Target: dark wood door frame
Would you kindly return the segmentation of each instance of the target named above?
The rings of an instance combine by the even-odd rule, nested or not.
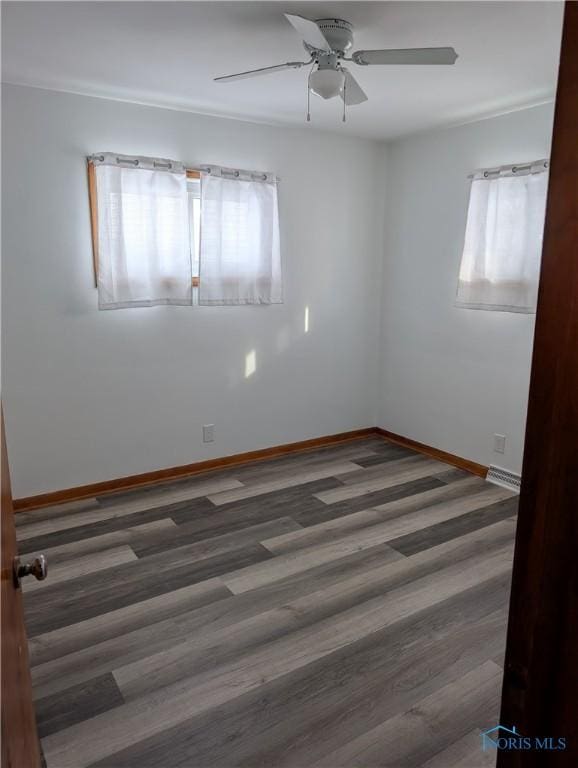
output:
[[[516,541],[500,724],[515,727],[522,736],[565,738],[566,751],[498,751],[498,768],[546,766],[578,766],[578,2],[566,2],[555,116],[542,263],[534,344],[519,513]]]
[[[3,415],[0,415],[1,427],[1,530],[2,535],[1,558],[1,725],[1,768],[39,768],[41,764],[40,747],[37,734],[35,714],[33,704],[31,679],[21,589],[16,586],[13,577],[13,564],[17,551],[8,461],[6,450]]]

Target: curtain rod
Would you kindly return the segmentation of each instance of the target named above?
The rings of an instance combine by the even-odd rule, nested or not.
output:
[[[208,164],[200,165],[196,167],[187,167],[184,163],[161,158],[153,158],[141,156],[132,156],[113,153],[102,152],[88,156],[88,161],[96,164],[125,165],[150,170],[159,169],[177,172],[190,172],[203,173],[217,177],[264,182],[271,182],[275,183],[279,181],[279,177],[272,173],[231,168]]]
[[[467,179],[482,178],[487,178],[491,176],[499,176],[505,172],[515,174],[519,172],[528,171],[535,167],[537,172],[542,172],[549,167],[549,161],[546,159],[541,159],[533,162],[516,165],[508,165],[487,169],[481,169],[468,175]]]
[[[240,169],[224,167],[213,165],[205,165],[207,166],[187,167],[188,171],[202,172],[210,175],[212,174],[218,176],[237,178],[249,177],[253,180],[258,181],[280,181],[279,177],[272,173],[257,171],[244,170]]]

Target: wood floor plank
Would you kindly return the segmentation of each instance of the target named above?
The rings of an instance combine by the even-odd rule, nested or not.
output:
[[[36,716],[39,736],[43,738],[78,723],[119,706],[125,703],[112,675],[107,674],[53,695],[35,701]]]
[[[274,554],[279,555],[313,545],[318,542],[323,543],[341,538],[348,532],[360,529],[365,531],[368,536],[375,535],[375,544],[423,529],[426,525],[431,526],[441,521],[448,520],[512,496],[510,490],[487,485],[471,494],[454,498],[443,498],[442,494],[428,496],[429,500],[440,497],[444,500],[413,512],[400,515],[394,505],[382,506],[380,510],[365,510],[324,523],[294,532],[286,533],[271,539],[262,540],[262,544]],[[384,524],[384,517],[388,518]]]
[[[168,593],[175,589],[220,575],[236,565],[240,568],[271,558],[271,553],[259,544],[253,544],[234,551],[193,562],[189,561],[188,547],[171,550],[170,555],[164,553],[76,579],[70,582],[49,586],[40,593],[31,593],[25,602],[25,611],[28,630],[31,636],[57,629],[157,595]]]
[[[60,628],[40,634],[29,639],[30,663],[34,667],[50,663],[88,648],[97,648],[104,642],[132,632],[141,632],[146,628],[174,618],[180,614],[192,612],[232,596],[232,594],[217,577],[197,583],[107,612],[100,613],[95,617],[71,624],[66,624]],[[85,666],[90,666],[89,660]],[[55,676],[59,674],[57,669]]]
[[[447,487],[444,482],[432,476],[428,476],[413,481],[403,482],[388,488],[361,495],[344,501],[328,505],[316,498],[315,492],[306,507],[293,512],[292,516],[294,520],[304,527],[315,525],[363,510],[376,508],[380,505],[411,496],[429,490]],[[332,488],[344,487],[339,481],[335,481]]]
[[[300,485],[329,477],[334,477],[357,470],[359,466],[350,461],[338,461],[336,462],[328,462],[318,467],[297,474],[292,471],[284,472],[282,477],[261,483],[238,487],[232,490],[224,490],[219,492],[206,494],[210,501],[217,506],[227,504],[249,498]]]
[[[128,701],[172,683],[187,675],[198,674],[230,661],[258,645],[270,642],[287,634],[344,612],[371,599],[385,596],[391,589],[398,589],[447,566],[455,567],[459,563],[479,554],[480,537],[468,536],[457,545],[443,547],[444,551],[425,553],[411,561],[396,561],[373,568],[362,574],[296,598],[272,609],[227,626],[221,624],[216,627],[200,628],[192,643],[189,636],[182,642],[122,667],[115,667],[115,677]],[[497,526],[485,540],[486,551],[512,541],[512,526]]]
[[[325,657],[316,666],[309,665],[212,710],[201,714],[98,763],[98,768],[132,768],[136,766],[175,768],[239,765],[301,768],[389,717],[486,660],[485,650],[497,642],[505,643],[506,578],[500,583],[494,579],[359,641]]]
[[[291,738],[281,723],[259,738],[258,747],[254,744],[235,745],[235,761],[238,766],[273,765],[279,768],[299,768],[305,765],[313,765],[340,747],[405,709],[411,707],[424,697],[464,674],[485,661],[484,645],[492,649],[504,641],[503,630],[506,614],[505,608],[445,634],[445,646],[438,639],[431,641],[432,629],[426,630],[427,655],[415,653],[415,639],[408,639],[409,651],[397,643],[398,633],[390,637],[381,635],[386,644],[373,648],[374,664],[365,656],[352,674],[362,676],[365,684],[361,689],[359,682],[333,667],[333,673],[338,680],[314,678],[324,695],[316,700],[317,707],[310,706],[310,697],[315,696],[314,688],[307,686],[311,696],[303,701],[300,713],[289,707],[284,707],[283,717],[291,724]],[[377,649],[388,659],[388,665],[383,667],[375,657]],[[381,686],[366,671],[368,666],[381,677]],[[279,694],[284,696],[293,693],[286,682]],[[392,641],[398,652],[396,657],[390,655],[388,646]],[[366,644],[361,641],[350,649],[349,653],[355,656],[358,648]],[[239,761],[239,751],[244,745],[246,756]]]
[[[275,632],[280,636],[284,631],[306,626],[357,604],[364,598],[370,598],[404,586],[446,567],[469,561],[472,556],[513,544],[514,526],[510,520],[446,543],[411,558],[388,562],[386,553],[380,551],[375,560],[363,556],[363,552],[288,578],[251,592],[216,601],[162,621],[162,615],[150,620],[150,626],[142,622],[145,611],[141,610],[136,617],[142,621],[132,628],[121,610],[104,616],[103,627],[117,624],[117,631],[109,637],[103,634],[101,642],[95,632],[102,633],[104,629],[92,622],[70,627],[67,633],[54,633],[40,638],[42,646],[32,649],[34,689],[47,695],[149,657],[151,666],[146,675],[154,677],[153,656],[167,652],[162,665],[163,675],[173,674],[173,662],[179,665],[191,648],[189,664],[214,666],[227,651],[226,638],[232,637],[234,650],[239,654],[255,640],[263,640]],[[302,598],[318,593],[307,601]],[[242,624],[248,632],[244,635],[241,630]],[[127,630],[122,634],[123,620]]]
[[[518,496],[508,496],[510,497],[465,513],[456,517],[430,525],[421,529],[389,541],[390,545],[398,551],[408,556],[478,528],[503,520],[512,518],[517,512]]]
[[[21,555],[61,546],[70,543],[77,542],[109,533],[125,530],[129,527],[134,527],[162,520],[171,520],[176,523],[178,515],[185,512],[189,519],[194,516],[201,516],[209,511],[214,512],[214,505],[203,497],[198,499],[194,499],[153,508],[128,516],[114,517],[41,535],[18,541],[18,550]]]
[[[179,526],[173,525],[171,529],[159,535],[156,531],[141,537],[131,543],[131,547],[139,558],[145,557],[169,551],[187,544],[195,544],[189,549],[191,561],[241,548],[248,543],[257,543],[266,538],[302,530],[302,527],[289,517],[282,517],[276,519],[248,526],[242,529],[208,538],[198,539],[198,527],[195,523],[191,525],[183,524]]]
[[[503,639],[503,626],[506,619],[506,610],[501,610],[469,627],[467,635],[458,632],[454,635],[447,635],[447,646],[443,649],[437,645],[430,649],[431,654],[429,661],[421,656],[414,656],[413,667],[408,667],[403,654],[396,660],[390,660],[391,671],[384,673],[386,689],[377,686],[374,681],[368,681],[365,691],[348,692],[349,696],[342,694],[333,712],[333,722],[328,716],[320,717],[309,726],[305,725],[298,740],[293,740],[273,749],[266,757],[260,753],[257,757],[264,761],[256,764],[267,765],[266,759],[275,755],[275,762],[271,763],[282,768],[297,768],[304,765],[315,765],[317,759],[324,765],[327,754],[352,737],[356,738],[368,729],[369,724],[395,715],[398,707],[413,707],[420,698],[440,689],[445,684],[469,672],[473,665],[483,663],[484,658],[483,643],[494,649]],[[255,764],[253,755],[240,763],[241,767]],[[436,748],[435,741],[427,739],[427,747]],[[399,763],[385,763],[393,768],[398,768]],[[480,711],[485,711],[486,705],[480,701]],[[409,759],[408,765],[422,765]],[[371,702],[366,701],[366,697],[371,697]],[[494,709],[490,704],[487,709]]]
[[[354,552],[369,548],[378,544],[384,544],[389,536],[374,532],[376,527],[372,527],[371,531],[363,530],[329,543],[305,548],[297,551],[271,558],[271,567],[261,567],[256,563],[243,568],[226,573],[221,576],[223,583],[235,594],[252,590],[287,577],[299,572],[309,570],[320,564],[340,559]],[[388,558],[394,558],[396,553],[390,552]],[[398,558],[404,557],[399,553]]]
[[[409,449],[404,448],[400,446],[391,445],[384,447],[381,452],[378,452],[373,455],[366,458],[356,458],[355,462],[364,468],[368,468],[380,464],[387,463],[394,460],[407,457],[414,455],[414,452]]]
[[[64,503],[43,508],[26,511],[21,511],[14,515],[15,524],[17,528],[23,527],[30,523],[35,523],[63,516],[69,514],[99,508],[99,504],[96,498],[88,498]]]
[[[503,659],[517,498],[462,471],[376,437],[215,471],[25,514],[18,523],[19,551],[28,558],[46,549],[51,578],[41,586],[24,589],[33,683],[48,768],[272,768],[303,768],[337,761],[334,768],[355,768],[358,753],[365,767],[383,765],[393,768],[445,768],[479,760],[474,741],[478,729],[497,717],[484,677],[470,684],[477,674]],[[395,732],[408,734],[407,743],[393,737]]]
[[[224,478],[233,478],[244,485],[279,476],[283,476],[290,472],[296,475],[309,468],[325,464],[329,461],[345,461],[376,456],[372,441],[364,440],[330,446],[325,448],[291,454],[222,469],[176,479],[154,485],[137,488],[117,493],[99,496],[98,501],[103,505],[115,505],[138,500],[150,494],[167,491],[171,492],[193,487],[208,479],[217,480]]]
[[[345,747],[330,754],[317,764],[321,767],[347,766],[353,768],[371,765],[392,768],[402,766],[421,766],[424,756],[438,745],[442,747],[457,736],[463,736],[476,726],[488,711],[498,706],[502,676],[502,672],[492,661],[486,661],[476,669],[450,683],[419,702],[409,710],[390,719],[359,737]]]
[[[469,478],[461,479],[451,483],[437,482],[433,487],[422,490],[418,488],[415,493],[406,495],[402,497],[371,505],[372,509],[380,512],[384,512],[391,516],[406,514],[420,510],[424,510],[430,506],[441,502],[459,498],[463,498],[486,488],[488,484],[479,478],[470,476]],[[419,483],[424,481],[413,481]]]
[[[457,481],[468,479],[475,479],[482,483],[486,483],[485,479],[474,475],[464,470],[456,468],[448,469],[435,474],[435,476],[444,480],[444,482],[453,483]]]
[[[137,560],[137,556],[128,545],[122,545],[98,552],[70,559],[64,562],[50,564],[50,581],[23,580],[22,587],[23,592],[27,594],[35,592],[45,592],[54,585],[71,579],[75,579]]]
[[[474,729],[432,757],[423,764],[423,768],[493,768],[496,763],[496,750],[483,750],[481,733],[480,729]],[[496,705],[494,719],[486,722],[499,722],[499,709]]]
[[[265,539],[261,539],[261,543],[275,555],[284,554],[306,547],[325,544],[341,537],[346,533],[366,528],[384,521],[379,512],[369,509],[338,517],[306,528],[300,526],[298,530]]]
[[[347,485],[355,485],[390,476],[393,472],[397,472],[406,467],[410,467],[431,460],[411,453],[393,457],[388,461],[368,467],[361,467],[354,471],[342,474],[339,478],[341,482]],[[437,469],[443,470],[447,469],[447,465],[443,465]]]
[[[331,462],[342,461],[352,461],[357,465],[358,461],[377,456],[375,452],[364,440],[363,444],[351,443],[319,450],[305,452],[283,457],[273,461],[258,462],[234,469],[231,474],[245,485],[251,485],[283,478],[290,474],[303,474]]]
[[[183,722],[191,716],[224,703],[281,676],[321,658],[367,635],[417,612],[432,603],[440,602],[511,567],[512,550],[510,545],[485,557],[471,559],[466,568],[444,570],[432,577],[416,581],[411,593],[399,594],[399,590],[393,590],[387,597],[368,602],[335,618],[317,623],[314,628],[292,633],[289,637],[270,644],[236,662],[194,679],[187,678],[123,705],[118,713],[106,713],[68,728],[43,740],[43,746],[49,768],[81,768],[115,753],[147,737]],[[70,750],[70,742],[75,744],[74,757]]]
[[[110,548],[124,544],[132,544],[141,536],[149,534],[155,536],[162,535],[163,531],[176,529],[176,524],[170,517],[101,534],[50,547],[43,547],[37,552],[32,552],[27,556],[31,559],[40,554],[45,554],[50,564],[50,583],[53,582],[54,565],[58,563],[93,553],[97,553]]]
[[[327,504],[332,504],[346,500],[378,490],[383,490],[402,483],[433,475],[436,471],[440,471],[445,466],[440,462],[420,457],[412,457],[388,463],[389,471],[376,478],[365,481],[360,481],[338,488],[316,494],[316,498]]]
[[[424,524],[424,513],[420,511],[414,513],[393,518],[349,533],[345,531],[335,540],[322,544],[307,546],[307,539],[303,548],[291,549],[285,554],[279,554],[275,549],[275,540],[270,551],[278,556],[268,562],[255,564],[247,567],[238,572],[233,571],[223,575],[221,580],[236,594],[253,589],[299,571],[314,567],[314,565],[343,557],[353,552],[372,547],[420,530]],[[487,488],[473,495],[432,506],[427,511],[427,519],[436,522],[444,521],[484,506],[492,500],[509,496],[512,492],[496,487]],[[269,549],[267,539],[261,543]]]
[[[434,500],[433,494],[429,496],[425,506],[419,505],[415,511],[408,511],[407,505],[394,503],[389,505],[381,505],[376,510],[386,522],[390,523],[392,531],[396,531],[395,536],[403,535],[401,531],[408,533],[431,527],[442,521],[449,521],[475,510],[482,509],[502,501],[516,498],[509,489],[493,486],[487,483],[484,487],[472,490],[464,495],[452,496],[448,493],[445,498]],[[400,515],[400,507],[404,509]]]
[[[206,496],[211,493],[224,492],[230,489],[242,488],[242,484],[234,479],[225,478],[218,480],[209,480],[181,490],[167,491],[160,490],[155,493],[149,493],[144,497],[120,504],[100,505],[93,509],[68,514],[52,519],[47,519],[37,522],[31,521],[19,529],[18,537],[20,541],[59,531],[81,526],[113,518],[123,517],[170,504],[189,500]]]
[[[38,651],[33,655],[34,666],[32,672],[34,687],[45,695],[84,681],[96,674],[102,674],[156,654],[167,654],[167,660],[175,646],[184,641],[190,643],[192,636],[195,650],[200,652],[212,644],[219,646],[208,653],[208,663],[214,664],[230,635],[236,639],[236,650],[251,644],[252,639],[265,642],[266,637],[279,636],[292,627],[292,614],[288,607],[271,613],[270,609],[282,602],[313,591],[326,580],[328,584],[338,585],[345,568],[337,568],[335,573],[324,573],[320,566],[313,581],[286,579],[271,590],[261,589],[257,594],[237,597],[233,600],[222,600],[194,612],[115,636],[100,643],[92,636],[90,645],[84,644],[84,648],[75,652],[70,647],[70,638],[60,633],[61,652],[50,656],[44,664],[40,663]],[[392,558],[391,553],[380,552],[380,564],[383,569]],[[331,603],[326,602],[323,609],[325,613],[331,613]],[[78,634],[78,629],[72,625],[69,632],[74,636]],[[147,674],[147,679],[154,679],[152,667]],[[338,586],[334,594],[339,594],[342,589]],[[192,665],[192,658],[185,663]],[[94,631],[95,627],[91,626],[88,631]],[[257,621],[248,620],[256,616]],[[245,623],[247,631],[243,636]]]

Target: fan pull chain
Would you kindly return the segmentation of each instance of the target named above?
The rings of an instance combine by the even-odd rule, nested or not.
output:
[[[316,62],[314,62],[308,74],[307,85],[307,114],[306,119],[309,123],[311,119],[310,110],[310,77],[313,70],[315,66]]]
[[[345,123],[346,121],[346,80],[344,80],[343,91],[343,113],[342,122]]]

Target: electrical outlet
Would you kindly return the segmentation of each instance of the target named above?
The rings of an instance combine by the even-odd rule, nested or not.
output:
[[[506,436],[499,434],[494,434],[494,451],[498,453],[504,454],[505,450]]]
[[[214,424],[203,425],[203,442],[207,443],[214,441]]]

